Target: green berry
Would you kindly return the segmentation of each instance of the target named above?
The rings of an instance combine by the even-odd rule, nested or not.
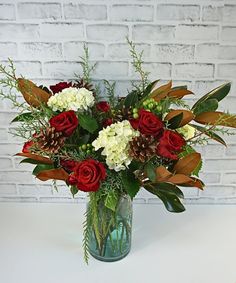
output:
[[[133,116],[134,119],[137,119],[139,117],[138,113],[134,113]]]
[[[153,109],[154,105],[153,103],[149,103],[148,106],[149,109]]]
[[[137,113],[138,111],[138,109],[137,108],[133,108],[133,113]]]
[[[88,149],[86,152],[88,154],[92,153],[90,152],[92,151]]]
[[[83,148],[81,149],[85,151],[87,148],[87,146],[88,145],[84,144],[81,146]]]

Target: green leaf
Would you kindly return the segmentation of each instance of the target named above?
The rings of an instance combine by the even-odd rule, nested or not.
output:
[[[75,186],[71,186],[70,189],[71,193],[73,197],[74,199],[74,197],[78,192],[78,188]]]
[[[198,105],[204,101],[208,100],[209,99],[217,99],[218,103],[220,101],[225,97],[226,97],[229,92],[231,87],[231,83],[226,83],[214,89],[202,97],[193,105],[192,109],[195,109]]]
[[[127,108],[135,106],[135,105],[138,101],[139,100],[137,91],[133,90],[135,91],[130,92],[126,97],[124,101],[124,104],[126,108]]]
[[[135,196],[138,192],[140,188],[140,184],[138,180],[136,179],[134,174],[132,172],[128,171],[123,171],[121,172],[122,182],[124,186],[125,191],[128,193],[131,198],[134,198]]]
[[[78,114],[79,124],[80,126],[86,130],[91,133],[93,133],[98,129],[98,125],[96,119],[95,119],[89,115],[85,114]]]
[[[32,173],[32,174],[36,176],[42,171],[47,170],[54,169],[54,166],[53,165],[45,164],[38,164],[34,169]]]
[[[214,111],[217,110],[218,106],[218,100],[214,98],[213,99],[209,99],[202,102],[197,105],[193,110],[193,112],[196,116],[204,112]]]
[[[155,172],[156,166],[150,161],[145,165],[144,170],[147,175],[147,176],[151,182],[155,183],[156,181],[156,170]]]
[[[30,120],[33,120],[35,117],[32,112],[25,112],[27,113],[23,113],[15,117],[11,122],[11,123],[16,122],[22,122]]]
[[[146,190],[160,198],[168,211],[171,212],[179,213],[185,211],[185,209],[183,205],[179,199],[178,195],[180,194],[181,190],[175,186],[177,189],[177,191],[174,190],[173,187],[175,185],[167,183],[162,183],[162,186],[161,184],[155,185],[155,187],[152,185],[148,185],[144,186]]]
[[[168,128],[173,129],[175,129],[179,127],[181,122],[183,118],[183,113],[181,113],[175,116],[169,120],[168,121]]]
[[[143,97],[142,95],[143,98],[147,96],[151,93],[152,90],[155,85],[159,80],[154,80],[156,81],[151,82],[146,88],[143,93]]]
[[[178,86],[171,88],[171,91],[178,90],[182,90],[183,89],[187,90],[187,85],[182,85],[184,86]]]
[[[49,164],[42,161],[36,160],[29,158],[27,158],[22,160],[21,159],[20,163],[24,163],[37,164]]]
[[[216,141],[224,145],[225,146],[227,146],[226,142],[218,135],[212,131],[207,130],[207,132],[205,128],[194,124],[191,124],[191,126],[195,128],[199,131],[203,133],[211,138]]]
[[[115,212],[118,200],[117,193],[116,195],[115,191],[110,191],[107,195],[105,199],[105,206]]]

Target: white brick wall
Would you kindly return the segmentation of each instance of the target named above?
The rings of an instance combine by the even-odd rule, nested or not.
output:
[[[189,88],[194,90],[196,98],[205,93],[212,88],[230,79],[233,83],[231,94],[222,103],[222,108],[236,113],[236,0],[78,0],[0,0],[0,60],[5,63],[8,56],[14,59],[19,73],[44,84],[73,78],[75,72],[78,73],[82,70],[78,63],[83,51],[83,41],[88,43],[92,61],[99,61],[93,77],[97,79],[104,78],[117,81],[117,92],[122,95],[126,94],[126,90],[130,85],[130,78],[136,78],[132,67],[125,38],[127,36],[135,42],[139,50],[144,49],[145,66],[153,79],[161,78],[165,81],[173,77],[175,84],[182,83],[188,84]],[[58,202],[73,201],[68,190],[63,184],[59,182],[59,192],[52,191],[50,182],[42,183],[32,177],[30,173],[31,166],[25,164],[20,167],[18,158],[12,156],[21,149],[20,140],[12,137],[8,132],[9,122],[14,115],[9,107],[9,103],[0,101],[0,201],[25,201]],[[206,189],[203,193],[196,189],[184,189],[187,203],[236,203],[236,137],[228,137],[228,148],[213,143],[208,147],[200,150],[203,155],[205,163],[201,176],[207,185]],[[136,201],[154,203],[159,201],[141,190]],[[83,201],[85,194],[80,193],[75,201]]]

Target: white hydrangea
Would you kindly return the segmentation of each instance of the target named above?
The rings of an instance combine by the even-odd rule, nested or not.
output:
[[[130,142],[134,136],[139,136],[139,132],[134,130],[128,120],[123,120],[125,121],[115,123],[107,127],[100,131],[98,137],[92,144],[96,150],[101,149],[99,148],[104,148],[101,154],[106,156],[106,163],[110,169],[114,169],[116,171],[125,170],[127,166],[131,163],[132,159],[129,155],[129,140]]]
[[[182,127],[177,129],[177,132],[183,135],[183,137],[187,140],[193,138],[195,134],[195,128],[193,128],[193,127],[189,125],[186,125]]]
[[[85,88],[80,88],[70,87],[64,89],[60,92],[50,97],[47,103],[50,108],[54,111],[66,111],[70,110],[79,111],[77,110],[82,111],[86,110],[94,105],[95,101],[93,94],[93,93]]]

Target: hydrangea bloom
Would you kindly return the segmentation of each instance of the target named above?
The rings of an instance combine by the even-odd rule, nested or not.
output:
[[[132,159],[129,155],[129,141],[131,141],[133,137],[138,136],[139,132],[133,129],[128,120],[123,120],[125,121],[115,123],[107,127],[100,131],[98,137],[92,144],[96,150],[101,149],[99,148],[104,148],[101,154],[106,156],[106,163],[110,169],[114,169],[116,171],[125,170],[127,166],[131,163]]]
[[[186,125],[182,127],[177,129],[177,132],[183,135],[183,137],[187,140],[193,137],[194,137],[195,133],[195,128],[191,127],[193,126]]]
[[[50,97],[47,103],[49,107],[53,109],[53,111],[67,111],[71,110],[78,111],[82,111],[87,110],[94,105],[95,101],[93,94],[93,93],[85,88],[81,88],[69,87],[70,88],[66,88],[61,91]]]

